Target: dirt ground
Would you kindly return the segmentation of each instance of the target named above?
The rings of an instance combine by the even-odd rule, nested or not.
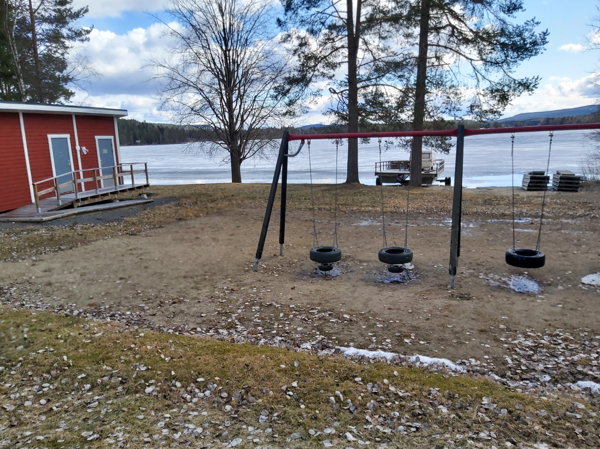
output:
[[[191,327],[226,329],[242,324],[251,333],[285,335],[305,342],[325,336],[340,345],[449,358],[453,360],[475,358],[503,370],[506,351],[504,340],[507,330],[514,334],[557,328],[600,333],[600,290],[580,284],[583,276],[600,271],[600,191],[572,193],[549,192],[541,244],[546,257],[546,267],[528,272],[506,265],[503,254],[512,244],[510,189],[465,190],[461,257],[456,289],[450,290],[448,270],[452,188],[438,187],[412,190],[407,245],[414,251],[413,279],[403,283],[384,283],[387,268],[376,259],[382,244],[380,197],[378,187],[340,186],[338,221],[339,246],[343,252],[339,276],[320,276],[308,256],[313,243],[309,186],[291,185],[283,257],[278,256],[279,208],[274,211],[263,257],[257,274],[252,269],[268,193],[266,186],[190,186],[180,207],[192,210],[184,219],[129,235],[121,232],[54,251],[23,250],[13,259],[0,262],[0,283],[26,293],[30,299],[55,304],[71,304],[83,310],[109,310],[134,313],[167,327],[185,324]],[[516,201],[516,246],[535,247],[542,193],[518,191]],[[387,186],[385,200],[388,245],[404,246],[406,189]],[[316,215],[319,244],[331,244],[333,228],[333,186],[316,186]],[[512,275],[527,275],[544,289],[538,294],[517,293],[501,284]],[[36,233],[50,239],[56,230],[49,228],[1,237],[5,246]],[[175,187],[151,188],[162,197],[182,197]],[[217,192],[228,200],[198,207],[205,198]]]

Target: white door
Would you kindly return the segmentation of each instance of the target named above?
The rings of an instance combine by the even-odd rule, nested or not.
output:
[[[97,136],[96,138],[98,157],[102,175],[113,175],[113,168],[116,164],[116,160],[115,155],[113,141],[113,137],[103,137]],[[102,187],[114,187],[114,178],[110,178],[106,178],[102,180]]]
[[[57,184],[63,184],[72,181],[73,164],[72,159],[69,135],[48,135],[53,172],[53,176],[57,177]],[[67,185],[59,188],[61,193],[65,192],[74,191],[73,185]]]

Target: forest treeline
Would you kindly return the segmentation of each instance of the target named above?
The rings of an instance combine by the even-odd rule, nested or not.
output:
[[[596,123],[600,122],[600,113],[596,113],[594,114],[562,117],[548,118],[531,119],[523,121],[506,121],[494,123],[491,127],[503,127],[539,126],[554,125],[577,124],[581,124]]]
[[[119,139],[121,145],[145,145],[174,144],[212,140],[214,136],[212,131],[205,127],[141,122],[134,119],[118,119]],[[473,121],[438,121],[426,124],[425,128],[439,130],[456,128],[458,124],[462,124],[469,128],[491,128],[550,125],[596,123],[600,122],[600,113],[587,115],[555,118],[534,119],[523,121],[492,122],[484,123]],[[309,134],[316,133],[323,134],[339,132],[346,132],[346,125],[317,125],[313,127],[292,128],[285,128],[295,134]],[[362,130],[366,132],[373,131],[411,131],[411,124],[407,122],[404,126],[390,125],[372,125],[362,126]],[[285,129],[275,128],[268,128],[261,131],[263,139],[280,139]]]

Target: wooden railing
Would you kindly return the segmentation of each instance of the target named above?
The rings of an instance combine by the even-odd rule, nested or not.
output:
[[[79,170],[63,174],[33,183],[33,187],[35,202],[38,213],[41,213],[40,198],[48,193],[54,193],[58,202],[58,205],[62,205],[61,195],[72,193],[77,201],[82,195],[82,194],[89,191],[93,191],[97,194],[102,193],[109,193],[118,190],[126,185],[125,178],[130,176],[132,188],[136,186],[135,179],[136,174],[145,174],[145,185],[149,184],[148,170],[146,161],[137,163],[119,164],[115,166]],[[115,185],[107,187],[102,187],[104,179],[111,179]],[[86,190],[85,183],[93,183],[94,187],[90,190]],[[41,189],[44,183],[52,183],[51,187]],[[143,169],[134,169],[134,166],[139,166],[144,165]],[[69,176],[69,180],[65,182],[60,181]],[[101,174],[108,170],[112,172],[109,174]],[[86,193],[86,197],[91,196]]]

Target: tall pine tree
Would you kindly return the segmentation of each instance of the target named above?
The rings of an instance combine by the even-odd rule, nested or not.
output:
[[[76,26],[76,22],[88,12],[88,7],[74,8],[71,0],[0,0],[0,16],[3,20],[0,24],[0,82],[4,88],[0,87],[0,98],[6,100],[17,100],[41,103],[60,103],[66,101],[75,94],[69,87],[81,72],[81,68],[69,64],[69,54],[76,43],[88,41],[91,29]]]
[[[415,131],[457,115],[466,115],[476,119],[496,118],[514,98],[524,93],[531,93],[539,83],[539,77],[517,79],[513,74],[520,63],[542,52],[547,42],[548,31],[535,32],[540,23],[533,19],[517,24],[516,14],[524,11],[523,0],[347,0],[343,3],[332,0],[283,0],[286,14],[279,24],[287,30],[283,39],[299,62],[295,74],[286,79],[288,90],[297,93],[296,100],[328,90],[337,101],[333,113],[347,123],[349,132],[355,132],[368,123],[378,123],[400,127],[409,123]],[[412,143],[411,183],[421,185],[422,138],[415,138]],[[347,182],[358,182],[358,146],[355,138],[349,140]],[[338,79],[341,68],[347,69],[344,79]],[[429,143],[443,145],[440,139],[432,139]]]
[[[532,93],[537,87],[540,80],[538,76],[518,78],[513,75],[520,63],[540,54],[548,41],[548,31],[535,32],[540,23],[533,18],[517,24],[516,15],[525,11],[523,0],[413,0],[407,16],[407,23],[411,23],[415,32],[414,44],[418,47],[415,63],[416,67],[412,100],[412,116],[413,130],[423,130],[429,104],[431,105],[429,119],[439,118],[439,109],[435,109],[436,102],[430,101],[434,97],[442,98],[445,112],[462,113],[478,120],[487,120],[499,117],[512,100],[525,93]],[[411,185],[421,185],[422,137],[413,137],[411,152]]]

